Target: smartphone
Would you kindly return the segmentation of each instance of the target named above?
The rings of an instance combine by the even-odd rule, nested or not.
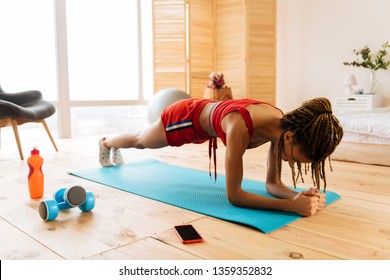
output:
[[[195,229],[192,225],[177,225],[179,226],[174,226],[174,230],[182,243],[185,244],[200,242],[204,241],[203,240],[203,239],[200,235]]]

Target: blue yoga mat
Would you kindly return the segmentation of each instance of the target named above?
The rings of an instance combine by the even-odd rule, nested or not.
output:
[[[225,176],[219,174],[216,182],[211,178],[207,172],[185,168],[172,165],[160,161],[152,160],[148,160],[138,161],[111,167],[97,168],[71,172],[70,174],[92,181],[135,194],[210,216],[229,221],[244,224],[256,228],[265,233],[271,232],[302,217],[298,214],[287,212],[267,210],[262,210],[242,208],[233,206],[228,202],[225,191]],[[265,184],[262,182],[244,179],[242,185],[245,190],[265,196],[272,197],[265,189]],[[341,197],[333,192],[327,191],[326,195],[327,205]]]

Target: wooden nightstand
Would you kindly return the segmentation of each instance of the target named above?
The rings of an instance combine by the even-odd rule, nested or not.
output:
[[[380,107],[381,103],[381,96],[377,94],[353,94],[351,95],[334,95],[332,105],[333,111],[338,112],[348,111],[367,110],[371,110],[374,108]]]

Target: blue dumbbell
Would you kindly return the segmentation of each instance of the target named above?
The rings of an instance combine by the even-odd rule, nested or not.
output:
[[[39,206],[39,213],[41,217],[44,221],[50,221],[55,219],[58,215],[59,211],[69,209],[74,207],[78,207],[83,212],[87,212],[93,209],[95,204],[95,200],[94,195],[90,192],[86,192],[84,188],[80,186],[73,186],[69,188],[63,188],[57,191],[54,195],[54,199],[50,199],[42,201]]]

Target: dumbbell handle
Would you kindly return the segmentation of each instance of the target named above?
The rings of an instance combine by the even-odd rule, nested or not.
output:
[[[86,193],[85,189],[79,186],[71,186],[73,187],[60,189],[54,194],[54,198],[60,205],[60,203],[64,203],[66,204],[62,206],[61,205],[60,210],[68,209],[72,207],[77,207],[81,205],[85,202],[86,198]]]
[[[78,207],[81,211],[86,212],[92,210],[92,209],[94,206],[95,202],[94,195],[90,192],[86,192],[86,198],[82,204],[80,205],[72,205],[67,202],[68,201],[58,202],[58,207],[59,211],[64,210],[70,209],[71,208]]]
[[[65,201],[63,202],[61,202],[57,203],[58,207],[59,212],[60,211],[65,210],[76,207],[71,205]]]

